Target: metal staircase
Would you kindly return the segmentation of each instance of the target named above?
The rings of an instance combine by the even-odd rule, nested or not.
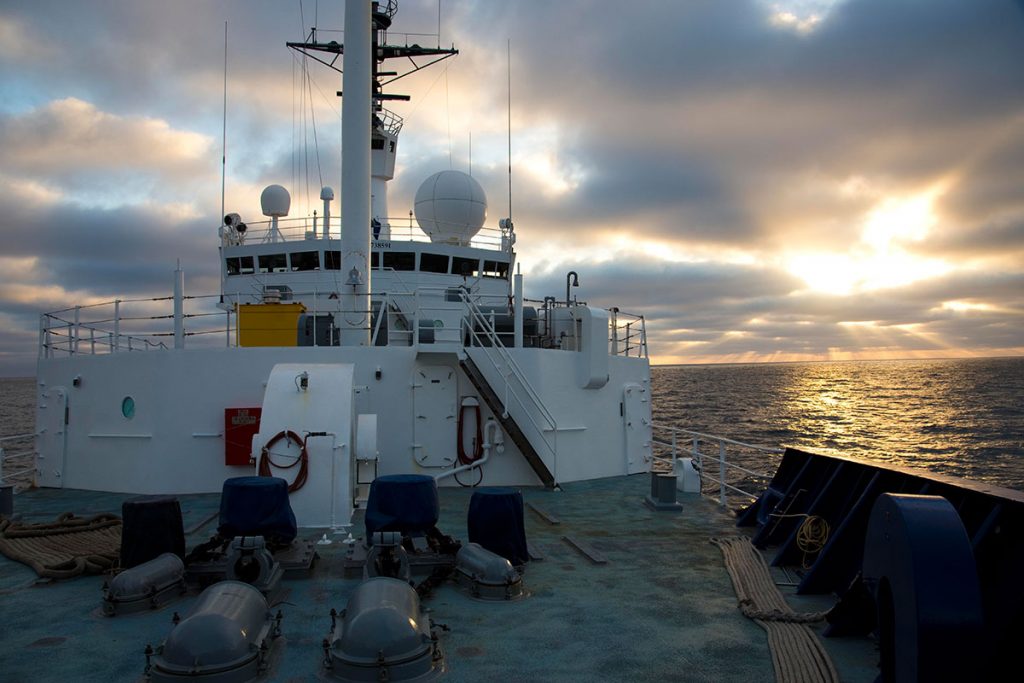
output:
[[[501,340],[495,329],[492,317],[480,309],[466,291],[462,289],[461,296],[466,311],[461,336],[464,346],[459,353],[460,365],[479,393],[544,485],[550,488],[557,487],[558,426],[554,417]],[[471,356],[471,351],[479,351],[477,355],[489,365],[485,372]],[[502,386],[495,386],[487,375],[501,377]],[[550,456],[551,469],[538,450],[538,446]],[[518,408],[519,421],[510,412],[510,408]],[[531,430],[533,439],[524,431],[524,427]],[[499,389],[503,390],[503,396],[499,395]]]
[[[513,417],[506,411],[503,403],[476,364],[467,354],[462,354],[460,361],[461,367],[484,401],[498,420],[502,427],[525,458],[545,487],[554,488],[556,484],[554,476]]]

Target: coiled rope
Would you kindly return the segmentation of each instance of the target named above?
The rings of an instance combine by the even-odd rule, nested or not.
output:
[[[302,488],[306,482],[308,475],[308,453],[306,443],[308,436],[304,438],[290,430],[283,430],[273,437],[263,446],[258,464],[258,476],[269,477],[273,476],[271,466],[280,469],[289,469],[299,464],[299,469],[294,480],[288,485],[288,492],[292,493]],[[282,440],[289,443],[293,442],[300,446],[300,455],[288,465],[275,462],[271,459],[271,448]]]
[[[55,522],[38,524],[28,524],[12,522],[7,519],[0,519],[0,552],[12,559],[30,566],[40,577],[58,579],[70,578],[85,573],[99,573],[111,568],[119,557],[122,523],[120,518],[111,514],[101,514],[86,518],[77,518],[69,511],[59,516]]]
[[[839,677],[834,665],[815,634],[806,624],[824,620],[827,613],[796,613],[790,607],[772,579],[767,563],[747,537],[727,537],[710,539],[721,551],[737,595],[739,607],[745,616],[752,619],[767,632],[776,680],[787,683],[838,683]]]
[[[814,515],[800,513],[802,514],[771,514],[770,517],[775,520],[801,518],[804,520],[798,528],[796,542],[798,549],[803,552],[802,568],[807,569],[815,562],[817,556],[827,543],[831,531],[828,523],[824,518]]]

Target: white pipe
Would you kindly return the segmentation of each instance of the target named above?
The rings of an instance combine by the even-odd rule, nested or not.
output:
[[[323,199],[323,214],[322,235],[323,239],[329,239],[330,234],[329,230],[330,216],[330,203],[331,199],[324,197],[324,193],[322,191],[321,195]],[[330,196],[333,197],[333,191]]]
[[[114,337],[113,348],[114,352],[118,352],[120,349],[120,300],[114,300]]]
[[[179,263],[174,272],[175,276],[174,285],[174,310],[173,314],[174,322],[174,349],[184,349],[183,295],[184,281],[184,275]]]
[[[523,277],[521,273],[517,272],[514,276],[514,346],[517,348],[523,348],[524,325],[523,314],[524,293],[523,288]]]
[[[343,284],[339,299],[343,313],[341,317],[340,340],[343,346],[369,346],[370,273],[368,262],[370,247],[371,170],[372,48],[371,2],[367,0],[347,0],[345,8],[345,30],[342,127],[343,140],[341,204],[342,216],[341,241],[342,264],[341,273]]]
[[[78,354],[79,348],[80,324],[80,312],[81,306],[76,306],[74,313],[74,325],[73,340],[71,344],[72,353]]]
[[[499,454],[504,452],[504,436],[496,420],[490,419],[485,423],[484,430],[484,443],[481,445],[484,453],[480,459],[472,463],[448,470],[435,475],[434,474],[435,482],[484,465],[489,459],[493,447]],[[491,440],[491,432],[495,431],[494,441]]]

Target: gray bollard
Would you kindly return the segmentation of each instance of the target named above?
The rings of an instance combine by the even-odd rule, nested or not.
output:
[[[678,512],[682,510],[682,505],[677,502],[676,475],[669,473],[651,472],[651,494],[643,500],[647,506],[656,511],[663,511]]]

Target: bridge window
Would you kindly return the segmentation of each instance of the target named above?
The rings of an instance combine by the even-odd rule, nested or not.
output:
[[[497,278],[502,279],[508,279],[509,264],[505,262],[491,261],[485,260],[482,273],[483,277]]]
[[[449,256],[440,254],[422,253],[420,257],[420,270],[424,272],[439,273],[444,274],[448,273],[449,263]]]
[[[287,258],[285,254],[269,254],[267,255],[258,255],[258,262],[259,266],[258,273],[264,273],[287,272]]]
[[[465,277],[476,277],[480,275],[479,260],[455,256],[453,259],[451,272],[453,274]]]
[[[230,257],[225,259],[228,275],[251,274],[255,272],[253,260],[253,256],[245,256],[241,257]]]
[[[320,266],[319,252],[315,251],[307,251],[303,252],[295,252],[290,254],[291,266],[291,271],[308,271],[319,270]]]
[[[324,251],[324,270],[341,270],[341,251]],[[371,268],[376,269],[380,269],[380,253],[375,251],[371,253]]]
[[[411,271],[415,270],[415,252],[390,252],[383,252],[383,268],[398,271]]]

